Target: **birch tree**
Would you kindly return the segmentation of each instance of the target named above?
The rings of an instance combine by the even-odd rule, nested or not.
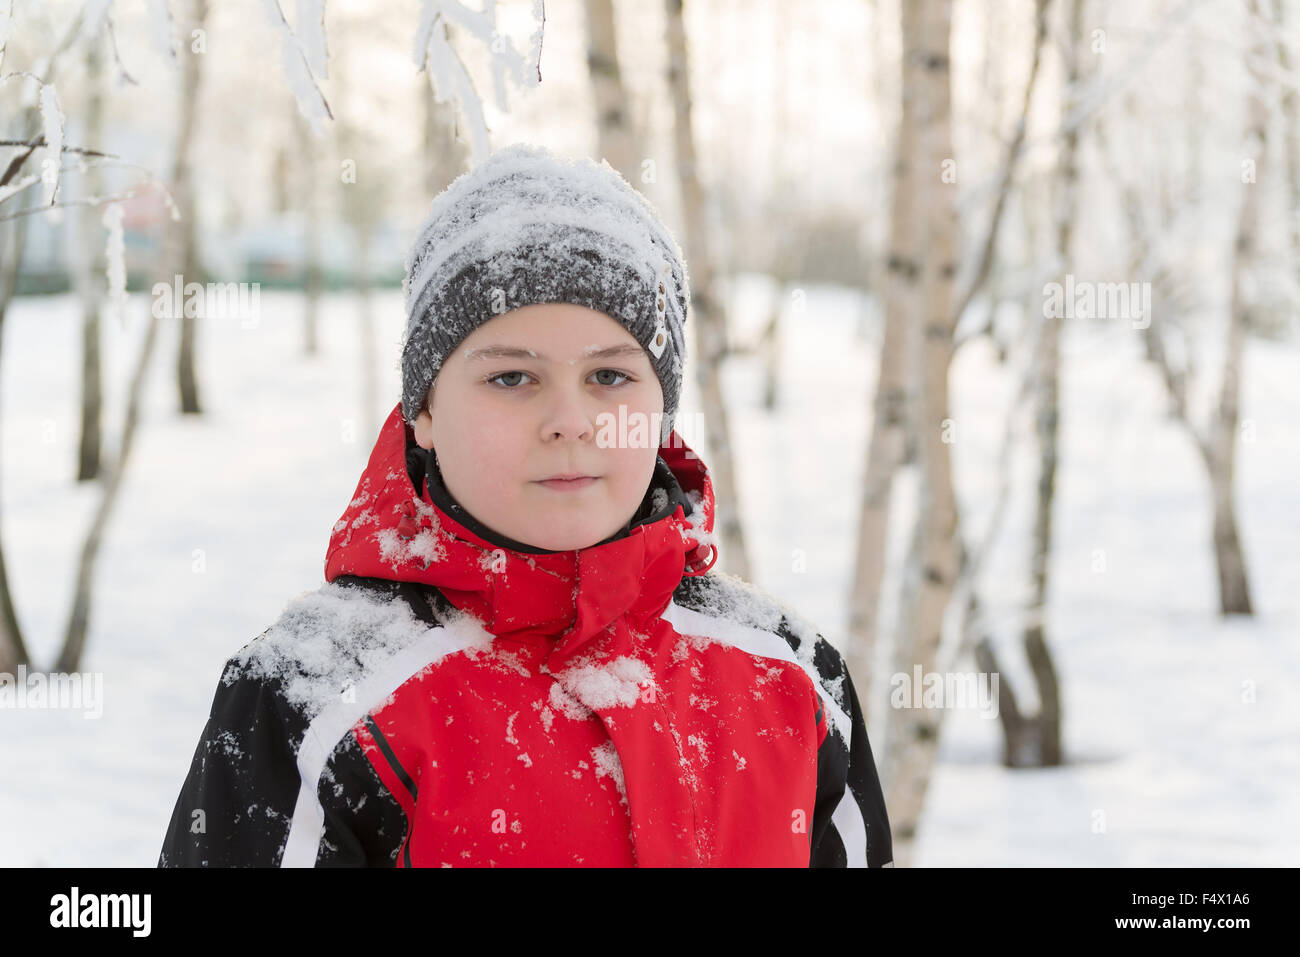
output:
[[[197,144],[198,95],[206,53],[206,25],[209,0],[189,0],[181,19],[183,41],[178,60],[181,87],[176,105],[176,133],[172,145],[169,181],[176,214],[164,227],[162,262],[164,270],[156,281],[170,288],[176,275],[183,276],[182,285],[203,281],[198,254],[193,155]],[[160,308],[150,307],[146,333],[131,377],[121,440],[99,501],[81,547],[74,582],[73,596],[63,643],[53,670],[72,673],[79,669],[88,636],[93,600],[93,578],[105,534],[118,499],[140,421],[140,406],[160,322]],[[181,413],[198,414],[201,410],[195,372],[195,318],[181,301],[173,304],[180,327],[177,369]]]
[[[584,8],[588,47],[587,62],[596,110],[597,158],[605,159],[631,183],[638,183],[640,162],[644,154],[629,106],[628,92],[623,82],[618,51],[614,0],[585,0]]]
[[[1108,136],[1101,140],[1112,178],[1120,185],[1123,207],[1134,243],[1134,275],[1152,275],[1153,295],[1165,304],[1143,331],[1146,358],[1159,373],[1170,400],[1170,413],[1189,436],[1205,468],[1211,497],[1210,537],[1215,561],[1219,614],[1253,614],[1253,603],[1235,506],[1235,462],[1240,420],[1240,394],[1244,348],[1254,303],[1249,292],[1259,267],[1257,241],[1262,200],[1259,194],[1275,176],[1267,164],[1269,68],[1271,32],[1256,0],[1246,0],[1246,27],[1251,38],[1245,64],[1251,80],[1245,106],[1239,201],[1229,260],[1230,289],[1215,401],[1204,426],[1193,413],[1192,396],[1199,376],[1190,346],[1180,350],[1173,348],[1171,314],[1187,310],[1188,284],[1177,265],[1166,262],[1167,238],[1177,235],[1183,220],[1167,202],[1152,216],[1137,186],[1126,180]]]
[[[752,577],[740,516],[739,493],[728,411],[721,385],[721,368],[727,354],[724,305],[719,294],[706,217],[706,197],[700,174],[691,117],[692,105],[689,64],[682,0],[665,0],[668,59],[668,89],[673,108],[673,128],[676,168],[684,220],[684,252],[689,263],[691,303],[699,348],[694,366],[701,400],[708,423],[711,475],[718,503],[714,527],[720,543],[719,562],[729,573],[748,580]]]
[[[1293,276],[1298,285],[1293,287],[1293,299],[1300,299],[1300,92],[1297,88],[1300,83],[1293,82],[1286,85],[1281,94],[1281,105],[1285,142],[1285,178],[1288,202],[1286,219],[1291,248]],[[1296,37],[1287,30],[1286,0],[1273,0],[1273,16],[1278,64],[1285,76],[1294,70],[1290,46]]]
[[[341,190],[341,207],[344,220],[350,227],[355,244],[355,253],[352,259],[352,280],[357,306],[357,355],[359,363],[361,434],[376,434],[383,417],[377,371],[378,350],[371,281],[371,245],[385,204],[391,197],[389,183],[393,170],[386,168],[375,151],[367,150],[360,120],[364,106],[358,106],[355,85],[356,71],[351,54],[346,51],[337,59],[335,97],[341,105],[335,122],[339,155],[342,161]]]
[[[178,121],[170,178],[171,188],[181,213],[180,219],[169,228],[167,242],[176,244],[176,255],[170,259],[182,278],[182,287],[193,281],[202,285],[206,282],[199,257],[192,152],[197,137],[198,113],[197,106],[203,66],[206,60],[206,23],[209,9],[208,0],[186,0],[181,20],[182,43],[179,64],[181,87],[178,108]],[[198,414],[202,411],[196,369],[196,317],[182,308],[178,317],[180,330],[176,367],[180,410],[181,414]]]
[[[424,195],[430,200],[469,167],[469,146],[456,135],[457,117],[454,103],[446,101],[440,102],[431,84],[424,77],[417,76],[422,106],[422,166]],[[455,30],[449,27],[447,33],[455,43]]]
[[[1264,73],[1269,55],[1267,35],[1258,0],[1247,0],[1250,30],[1255,35],[1247,62],[1252,81],[1247,98],[1241,199],[1231,265],[1231,284],[1227,332],[1219,383],[1217,406],[1204,441],[1199,445],[1210,478],[1213,507],[1212,528],[1221,614],[1252,615],[1253,609],[1245,558],[1239,535],[1235,501],[1235,468],[1240,416],[1240,398],[1243,355],[1251,304],[1246,288],[1257,265],[1257,236],[1260,223],[1261,193],[1272,172],[1268,167],[1268,82]]]
[[[912,417],[909,410],[916,400],[906,386],[908,332],[921,322],[922,297],[920,260],[925,248],[917,217],[916,182],[921,116],[915,97],[920,95],[919,82],[905,51],[900,67],[900,125],[895,147],[889,247],[886,255],[883,330],[859,518],[857,545],[849,603],[849,647],[845,658],[857,685],[868,695],[874,692],[873,658],[878,640],[878,609],[883,578],[894,483],[909,454]],[[991,275],[1001,225],[1025,144],[1029,106],[1035,92],[1046,33],[1048,0],[1036,0],[1032,55],[1018,118],[1006,143],[1005,155],[993,180],[994,201],[966,277],[951,306],[948,326],[952,330]],[[910,652],[911,616],[915,602],[903,602],[895,630],[894,659],[896,667],[906,667]],[[909,566],[919,559],[918,525],[909,548]],[[989,332],[996,302],[989,308]],[[886,767],[892,755],[886,750]]]
[[[883,299],[882,337],[878,353],[876,386],[859,509],[856,554],[849,605],[849,650],[846,663],[857,685],[869,693],[875,686],[872,663],[875,647],[879,596],[884,573],[888,524],[895,476],[903,461],[907,438],[905,341],[907,329],[916,323],[922,299],[921,280],[921,231],[917,216],[919,171],[920,113],[915,51],[906,44],[917,42],[916,10],[903,3],[904,47],[900,63],[900,119],[894,147],[890,227],[881,294]]]
[[[320,304],[324,286],[321,236],[324,190],[321,181],[321,162],[311,130],[301,113],[295,109],[292,118],[292,128],[298,157],[301,163],[301,181],[298,193],[300,206],[304,213],[304,249],[302,274],[303,290],[303,350],[305,356],[313,356],[319,353],[319,320]]]
[[[980,644],[980,671],[999,674],[999,693],[1005,696],[1007,711],[999,710],[1005,739],[1004,762],[1010,766],[1054,766],[1062,763],[1060,682],[1049,646],[1046,623],[1056,481],[1059,456],[1061,319],[1044,316],[1041,311],[1033,319],[1041,324],[1033,356],[1031,390],[1034,398],[1038,467],[1030,548],[1029,599],[1026,609],[1022,643],[1036,687],[1039,709],[1032,717],[1021,712],[1009,677],[999,665],[991,643]],[[1080,50],[1084,21],[1084,0],[1068,0],[1066,28],[1062,44],[1064,83],[1061,106],[1062,125],[1054,189],[1053,220],[1055,262],[1059,264],[1058,280],[1064,288],[1066,272],[1071,271],[1074,225],[1078,210],[1080,126],[1074,121],[1078,114],[1077,97],[1083,85]]]
[[[952,354],[958,229],[954,180],[944,181],[945,164],[952,163],[950,40],[952,17],[952,0],[921,0],[902,4],[904,67],[915,86],[918,166],[915,184],[920,241],[926,255],[918,261],[920,314],[911,331],[920,365],[920,392],[918,406],[918,451],[922,474],[921,518],[919,533],[921,575],[914,594],[903,598],[915,606],[915,631],[900,635],[908,659],[925,673],[933,670],[941,641],[945,614],[960,563],[958,519],[949,452],[954,425],[949,413],[948,372]],[[897,724],[889,730],[887,746],[894,754],[887,801],[895,828],[896,859],[908,866],[938,738],[941,709],[916,708],[896,711]]]
[[[102,297],[96,280],[101,271],[98,253],[103,247],[99,240],[103,228],[94,206],[84,205],[78,209],[75,247],[72,251],[74,284],[82,312],[82,372],[80,379],[82,393],[80,435],[77,460],[77,481],[86,481],[97,477],[100,471],[102,400],[102,372],[100,352],[100,317]],[[85,142],[98,143],[103,141],[102,38],[97,38],[88,45],[85,55],[86,73],[85,79],[84,136]],[[86,165],[83,174],[86,194],[93,196],[101,191],[102,179],[99,165]]]
[[[64,142],[65,121],[55,84],[66,56],[81,42],[96,43],[105,23],[111,24],[106,5],[83,6],[71,20],[52,51],[43,56],[24,51],[33,62],[32,70],[2,68],[15,62],[15,22],[12,0],[0,0],[0,88],[12,80],[21,89],[20,106],[12,125],[6,120],[2,147],[14,151],[0,167],[0,237],[5,240],[0,253],[0,344],[3,340],[4,318],[15,291],[25,238],[25,223],[28,216],[80,205],[107,206],[110,213],[116,201],[131,197],[141,186],[133,187],[118,195],[69,200],[59,196],[64,155],[76,155],[92,163],[107,161],[121,164],[119,159],[93,149],[73,146]],[[31,661],[15,607],[6,568],[5,551],[0,542],[0,671],[12,673],[19,664],[26,665]],[[120,242],[107,258],[118,267],[110,270],[113,296],[120,298],[124,293],[124,271],[120,266]],[[42,186],[40,201],[28,200],[33,187]],[[144,185],[157,185],[157,180],[144,170]],[[110,243],[121,231],[109,228]],[[109,220],[120,225],[120,208],[116,218]]]

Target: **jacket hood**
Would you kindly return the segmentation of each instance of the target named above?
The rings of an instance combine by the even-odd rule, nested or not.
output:
[[[655,471],[641,506],[624,528],[605,541],[583,549],[552,551],[533,548],[493,533],[457,504],[444,487],[429,455],[415,443],[413,430],[403,419],[399,402],[385,421],[350,503],[332,530],[325,562],[325,581],[348,575],[433,585],[459,610],[471,613],[495,636],[525,641],[562,642],[574,653],[617,619],[625,617],[633,628],[663,613],[684,576],[704,575],[716,560],[713,531],[715,498],[707,467],[673,430],[660,447]]]

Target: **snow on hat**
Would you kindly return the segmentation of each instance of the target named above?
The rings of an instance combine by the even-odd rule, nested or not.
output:
[[[646,350],[662,387],[664,410],[660,444],[668,438],[677,412],[685,357],[684,325],[689,299],[688,278],[679,246],[648,201],[605,161],[564,162],[543,148],[517,142],[493,152],[483,163],[459,176],[436,197],[405,262],[406,327],[401,354],[403,416],[412,426],[444,361],[472,331],[495,316],[529,304],[561,302],[579,304],[606,314],[624,326]]]

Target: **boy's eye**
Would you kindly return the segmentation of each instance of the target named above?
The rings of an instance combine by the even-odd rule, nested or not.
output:
[[[499,379],[509,376],[520,376],[526,374],[518,371],[512,371],[510,372],[502,373],[488,378],[486,381],[490,382],[494,382]],[[516,383],[502,384],[508,388],[518,384],[517,381]]]
[[[622,376],[625,381],[632,381],[631,377],[624,373],[618,370],[608,369],[603,369],[594,374],[599,376],[599,375],[607,373],[617,376]],[[623,384],[618,382],[601,382],[600,384],[612,387]]]
[[[592,374],[596,376],[607,375],[620,376],[628,382],[634,381],[631,376],[618,370],[610,369],[602,369]],[[515,370],[488,377],[485,381],[494,383],[507,377],[522,376],[529,375],[521,371]],[[600,385],[613,388],[621,386],[625,382],[601,381]],[[521,383],[514,381],[500,383],[500,387],[510,390]]]

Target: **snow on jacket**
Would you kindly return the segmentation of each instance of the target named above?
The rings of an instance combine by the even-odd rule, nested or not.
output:
[[[322,587],[290,602],[277,622],[228,660],[162,847],[158,866],[885,866],[893,860],[888,820],[859,702],[840,654],[797,615],[742,579],[712,570],[713,492],[707,469],[674,432],[663,445],[643,505],[623,529],[602,543],[577,551],[549,552],[513,542],[483,526],[453,500],[397,407],[385,422],[350,505],[332,531]]]

